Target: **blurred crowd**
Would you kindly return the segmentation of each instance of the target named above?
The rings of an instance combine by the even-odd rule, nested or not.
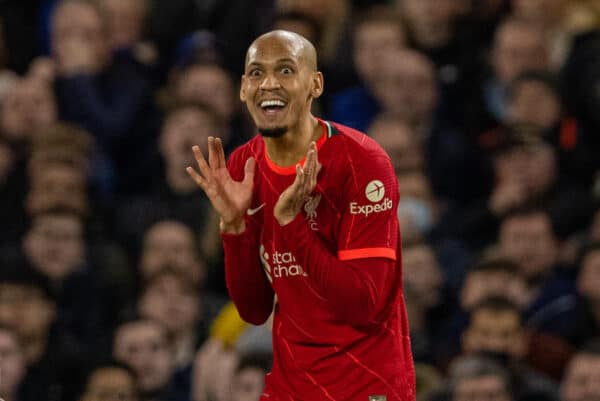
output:
[[[257,401],[271,363],[271,325],[251,326],[243,322],[226,296],[217,216],[184,169],[193,163],[191,144],[206,146],[208,135],[223,137],[228,153],[257,132],[237,96],[246,48],[256,36],[274,28],[302,33],[317,47],[327,90],[315,105],[315,115],[359,129],[376,139],[390,155],[400,183],[401,199],[398,212],[403,236],[404,292],[408,310],[417,376],[418,401],[600,400],[600,2],[594,0],[77,0],[1,0],[0,5],[0,397],[5,401]]]

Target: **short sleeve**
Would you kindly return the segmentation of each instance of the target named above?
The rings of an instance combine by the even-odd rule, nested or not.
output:
[[[382,257],[396,260],[397,254],[397,240],[399,234],[397,212],[399,198],[398,185],[390,160],[383,152],[373,152],[361,157],[349,157],[348,177],[345,188],[346,192],[343,197],[343,208],[341,226],[338,244],[338,260],[348,260],[375,257]]]

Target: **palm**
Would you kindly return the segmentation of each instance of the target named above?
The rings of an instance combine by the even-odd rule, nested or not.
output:
[[[254,170],[254,161],[251,157],[246,163],[245,170],[245,175],[243,181],[236,181],[232,179],[226,166],[223,148],[220,138],[215,139],[209,136],[209,153],[208,164],[198,146],[194,146],[193,150],[200,172],[199,172],[188,166],[187,171],[194,181],[204,190],[212,205],[220,216],[223,221],[227,224],[237,221],[243,220],[244,214],[250,205],[252,193]]]

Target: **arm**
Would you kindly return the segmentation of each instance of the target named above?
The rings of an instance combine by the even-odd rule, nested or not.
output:
[[[222,233],[225,258],[225,275],[227,287],[231,298],[237,308],[242,319],[252,324],[258,325],[262,324],[267,320],[273,309],[274,292],[263,270],[259,260],[259,248],[256,236],[246,224],[246,230],[240,234],[234,234]]]
[[[212,205],[220,217],[221,234],[224,247],[226,280],[230,295],[242,318],[250,323],[261,324],[266,321],[272,310],[274,293],[260,265],[258,240],[255,228],[250,220],[246,221],[246,212],[250,206],[253,192],[255,163],[254,158],[238,149],[231,156],[226,166],[222,140],[209,137],[208,141],[209,153],[207,162],[198,146],[192,147],[199,171],[191,167],[186,169],[191,178],[204,190]]]
[[[334,255],[330,253],[315,233],[311,231],[303,215],[299,214],[295,220],[284,227],[285,237],[293,241],[295,253],[308,276],[307,278],[319,295],[326,299],[335,314],[345,321],[354,324],[366,324],[373,320],[384,304],[388,294],[387,289],[395,273],[395,260],[385,257],[371,257],[348,260],[340,260]]]
[[[350,179],[339,187],[345,192],[344,198],[345,206],[341,216],[337,256],[330,253],[318,236],[310,230],[303,216],[300,212],[305,201],[316,186],[316,180],[320,167],[316,159],[316,147],[313,142],[308,152],[304,168],[297,166],[297,173],[295,182],[282,193],[274,211],[276,219],[282,227],[282,240],[293,248],[315,289],[321,297],[325,298],[337,314],[343,319],[353,324],[366,324],[376,316],[387,297],[390,289],[396,282],[396,254],[398,246],[398,225],[396,213],[398,202],[397,180],[388,158],[373,153],[359,159],[368,159],[370,166],[353,165],[360,162],[349,161],[351,174]],[[371,201],[367,199],[366,190],[372,186],[383,195],[379,199]]]

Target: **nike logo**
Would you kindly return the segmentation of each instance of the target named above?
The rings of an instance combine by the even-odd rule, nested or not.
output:
[[[261,205],[257,207],[252,209],[248,209],[247,211],[247,215],[250,216],[251,216],[255,214],[262,209],[265,205],[265,203],[262,203]]]

